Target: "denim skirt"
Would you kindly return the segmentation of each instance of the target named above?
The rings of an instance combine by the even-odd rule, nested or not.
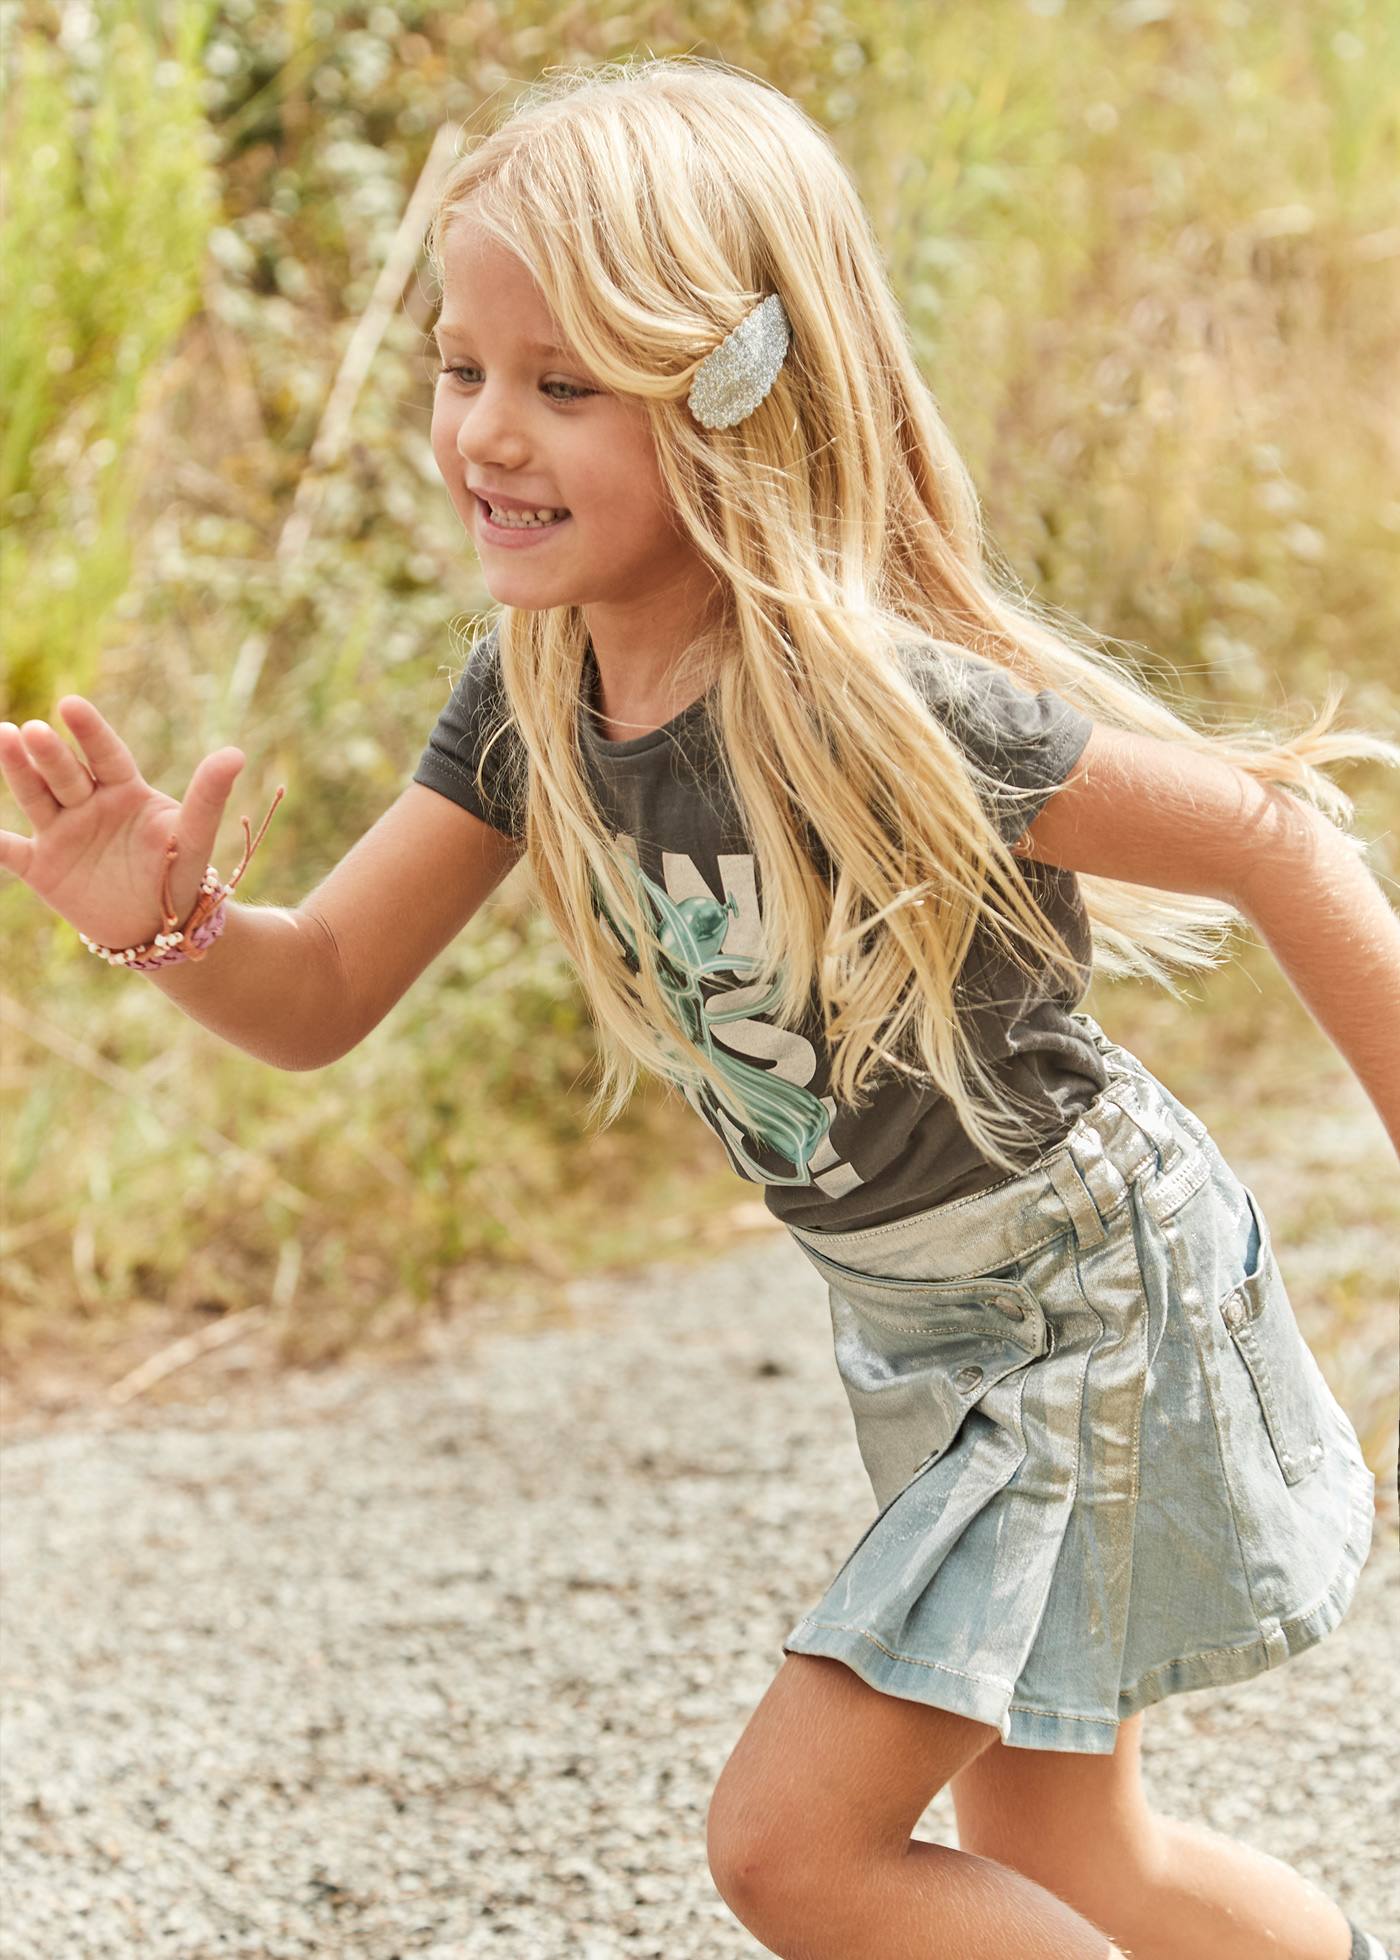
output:
[[[828,1285],[836,1359],[879,1510],[817,1602],[783,1641],[783,1651],[838,1658],[874,1688],[994,1725],[1007,1746],[1110,1754],[1119,1722],[1170,1695],[1253,1677],[1322,1640],[1347,1611],[1371,1543],[1375,1483],[1352,1427],[1300,1333],[1264,1215],[1198,1117],[1083,1012],[1074,1016],[1104,1057],[1109,1083],[1037,1165],[999,1184],[887,1224],[842,1233],[787,1227]]]

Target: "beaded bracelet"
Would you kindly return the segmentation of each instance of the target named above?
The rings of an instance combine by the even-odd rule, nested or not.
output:
[[[169,885],[171,869],[179,848],[176,834],[171,832],[164,853],[160,899],[163,930],[143,944],[119,950],[99,944],[80,931],[79,936],[88,950],[111,964],[142,972],[187,960],[201,960],[222,932],[226,921],[225,902],[237,885],[286,790],[280,785],[255,840],[246,817],[240,818],[245,834],[245,849],[242,860],[227,883],[221,881],[213,864],[206,868],[199,894],[183,925],[177,926]]]

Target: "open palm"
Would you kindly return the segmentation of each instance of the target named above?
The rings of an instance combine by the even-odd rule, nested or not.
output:
[[[34,835],[0,830],[0,867],[14,872],[53,909],[98,944],[120,947],[148,942],[163,926],[159,899],[168,839],[174,834],[178,848],[170,874],[171,899],[177,920],[187,917],[213,853],[222,812],[245,759],[239,750],[225,747],[201,759],[181,803],[145,782],[126,743],[86,698],[68,694],[56,706],[80,747],[77,752],[43,720],[0,722],[0,769]]]

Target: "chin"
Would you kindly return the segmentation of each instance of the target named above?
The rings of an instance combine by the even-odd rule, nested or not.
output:
[[[483,567],[483,580],[491,600],[496,603],[510,606],[512,610],[522,612],[551,611],[577,602],[567,596],[539,597],[537,593],[533,596],[527,591],[525,596],[517,598],[511,588],[515,582],[508,576],[503,578],[498,572],[494,579]],[[530,581],[521,581],[528,588]]]

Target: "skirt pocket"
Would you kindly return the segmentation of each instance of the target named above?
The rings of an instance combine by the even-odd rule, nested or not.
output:
[[[1004,1414],[1001,1396],[985,1400],[1005,1380],[1051,1350],[1050,1325],[1034,1293],[1016,1276],[994,1274],[948,1280],[899,1279],[868,1275],[803,1247],[827,1279],[836,1363],[854,1419],[859,1449],[878,1504],[883,1508],[920,1472],[941,1458],[955,1442],[974,1408],[994,1426]]]
[[[1272,1246],[1267,1222],[1249,1186],[1239,1186],[1252,1222],[1244,1276],[1218,1304],[1218,1310],[1249,1373],[1283,1477],[1288,1484],[1295,1484],[1321,1466],[1324,1452],[1320,1409],[1300,1330]]]

